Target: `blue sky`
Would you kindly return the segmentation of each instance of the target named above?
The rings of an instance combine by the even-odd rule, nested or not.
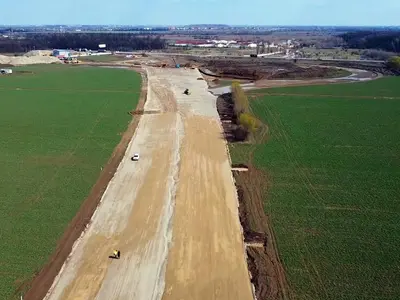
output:
[[[133,25],[161,25],[202,24],[206,23],[223,24],[282,25],[400,25],[400,0],[382,0],[378,1],[366,0],[225,0],[71,0],[64,1],[50,0],[0,0],[0,7],[1,13],[0,24],[110,24]]]

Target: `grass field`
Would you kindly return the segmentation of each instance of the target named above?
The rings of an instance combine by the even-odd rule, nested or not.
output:
[[[131,119],[127,112],[136,107],[139,96],[141,80],[140,75],[128,70],[70,66],[49,65],[14,68],[15,74],[11,76],[0,76],[0,149],[1,170],[0,175],[0,250],[2,254],[0,261],[0,299],[9,299],[20,284],[29,280],[41,267],[56,247],[57,241],[96,181],[102,167],[107,161]]]
[[[270,182],[265,182],[265,209],[272,221],[280,256],[283,262],[294,299],[334,300],[371,299],[400,299],[400,99],[389,99],[381,97],[400,97],[400,78],[386,78],[365,83],[272,89],[267,92],[293,94],[293,96],[262,96],[252,103],[252,109],[269,127],[269,139],[264,145],[231,145],[232,162],[244,162],[250,149],[254,149],[253,163],[268,176]],[[359,95],[375,96],[376,99],[358,99]],[[355,98],[346,98],[341,95]]]

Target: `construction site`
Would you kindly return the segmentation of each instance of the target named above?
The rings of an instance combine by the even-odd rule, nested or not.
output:
[[[271,86],[332,83],[342,81],[367,80],[379,78],[378,70],[364,71],[282,61],[259,60],[252,58],[237,60],[194,57],[135,54],[133,58],[107,62],[80,62],[76,59],[66,60],[68,64],[84,64],[88,66],[129,68],[141,73],[143,82],[139,106],[130,113],[133,119],[124,138],[126,145],[120,149],[120,157],[106,166],[98,181],[99,185],[82,207],[79,219],[73,220],[68,230],[60,241],[58,250],[33,280],[31,288],[24,297],[31,300],[82,299],[194,299],[234,299],[247,300],[282,299],[286,297],[286,281],[283,268],[279,260],[273,235],[268,226],[268,221],[263,211],[261,195],[254,196],[252,201],[245,197],[252,191],[246,191],[246,181],[258,176],[246,165],[232,165],[226,138],[226,125],[217,110],[217,97],[229,91],[217,84],[218,80],[239,80],[250,88]],[[37,63],[61,63],[53,58],[39,58]],[[25,63],[11,60],[2,59],[5,65],[17,65]],[[113,250],[118,249],[119,259],[112,259]],[[132,160],[134,153],[140,153],[140,159]],[[259,211],[259,215],[251,215],[251,211]],[[238,171],[248,175],[238,177]],[[75,228],[84,228],[83,232]]]
[[[145,67],[143,73],[147,95],[138,110],[137,127],[118,168],[101,198],[99,205],[88,223],[87,228],[71,247],[72,252],[57,255],[69,255],[64,264],[60,265],[61,261],[54,257],[51,262],[35,279],[31,290],[24,296],[28,299],[77,299],[253,299],[253,290],[246,261],[246,250],[239,219],[238,202],[226,141],[221,138],[222,129],[216,107],[216,97],[208,93],[206,81],[197,80],[202,75],[197,69]],[[114,248],[120,250],[120,259],[109,258]],[[140,160],[135,162],[131,160],[133,153],[140,153]]]

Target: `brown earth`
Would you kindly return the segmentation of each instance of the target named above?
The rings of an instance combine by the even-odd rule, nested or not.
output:
[[[264,210],[264,197],[269,187],[270,182],[268,176],[263,172],[257,169],[252,166],[253,152],[256,145],[250,144],[248,155],[242,163],[232,165],[232,172],[234,176],[239,200],[239,209],[240,221],[242,225],[248,258],[248,267],[251,274],[251,280],[255,288],[255,295],[258,300],[280,300],[289,299],[290,295],[285,275],[284,269],[280,261],[270,220]],[[222,95],[217,98],[217,109],[221,119],[225,137],[232,142],[237,142],[232,136],[233,121],[235,118],[231,93]],[[259,136],[253,142],[255,143],[265,141],[268,135],[268,129],[265,125],[266,130],[262,130]],[[236,168],[241,168],[241,170],[236,170]]]
[[[244,300],[253,298],[244,256],[243,243],[240,233],[240,225],[237,219],[237,203],[234,195],[235,191],[232,182],[226,151],[225,143],[221,142],[219,122],[214,118],[193,115],[184,117],[184,129],[185,135],[182,142],[181,159],[179,174],[179,184],[177,188],[173,226],[173,243],[170,249],[166,273],[166,282],[163,300],[189,299],[194,300],[220,300],[224,299],[229,300],[237,299]]]
[[[252,282],[255,287],[255,293],[258,300],[273,300],[290,299],[290,293],[283,266],[279,258],[273,231],[271,225],[269,216],[265,214],[263,204],[264,196],[269,184],[268,177],[262,172],[250,166],[247,172],[233,172],[238,189],[240,208],[240,217],[247,245],[248,264],[252,277]],[[255,243],[255,247],[251,246]]]
[[[328,78],[339,77],[347,72],[334,68],[322,66],[305,66],[289,61],[276,61],[274,62],[263,59],[251,58],[241,58],[231,59],[227,58],[189,57],[180,57],[176,59],[182,63],[186,62],[186,64],[194,63],[201,66],[202,73],[211,76],[239,79],[252,80],[271,79],[300,79],[323,78]]]
[[[334,78],[349,74],[345,71],[335,68],[324,66],[298,64],[289,60],[271,61],[266,59],[239,57],[235,58],[223,57],[200,57],[192,55],[187,55],[177,56],[171,55],[167,56],[154,54],[150,56],[138,58],[112,63],[93,63],[95,62],[85,63],[86,65],[109,66],[118,64],[121,65],[151,65],[157,67],[175,68],[175,63],[180,64],[182,68],[199,68],[203,75],[221,79],[223,78],[247,80],[252,81],[266,79],[287,79],[291,80],[296,79]]]
[[[114,150],[111,157],[101,172],[97,181],[76,215],[70,223],[58,243],[55,251],[41,271],[35,276],[31,282],[27,282],[22,285],[19,290],[22,290],[29,286],[29,288],[24,297],[25,300],[42,300],[50,288],[55,278],[59,272],[65,261],[71,252],[74,242],[77,240],[88,224],[101,199],[106,187],[116,171],[120,162],[124,155],[127,147],[134,133],[141,116],[136,116],[130,123],[126,131],[123,135],[120,142]],[[143,80],[139,102],[136,109],[143,109],[146,98],[147,90],[147,80],[145,76],[145,72],[141,72]]]

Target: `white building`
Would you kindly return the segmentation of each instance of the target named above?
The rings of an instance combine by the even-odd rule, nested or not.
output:
[[[0,74],[12,74],[13,70],[12,72],[12,69],[0,69]]]
[[[70,57],[71,55],[71,51],[67,50],[59,49],[54,49],[52,53],[53,56],[58,57]]]

